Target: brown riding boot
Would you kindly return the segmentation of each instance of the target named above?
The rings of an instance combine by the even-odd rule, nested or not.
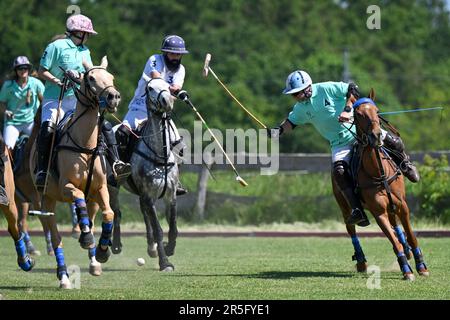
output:
[[[408,178],[411,182],[416,183],[420,180],[420,176],[418,170],[415,166],[410,160],[404,149],[405,149],[404,143],[401,138],[396,136],[389,132],[388,133],[382,143],[387,147],[387,151],[401,171],[404,176]]]

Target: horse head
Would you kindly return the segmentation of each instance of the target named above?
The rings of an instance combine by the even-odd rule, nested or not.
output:
[[[150,112],[155,113],[163,113],[172,111],[174,102],[174,98],[172,96],[169,88],[170,86],[167,82],[160,78],[154,78],[149,80],[146,87],[146,100],[147,108]]]
[[[357,130],[357,134],[363,142],[373,148],[379,147],[382,145],[381,136],[381,128],[380,121],[378,115],[379,111],[373,100],[375,98],[375,94],[372,88],[368,98],[363,98],[357,101],[354,105],[354,116]]]
[[[83,66],[85,67],[86,71],[81,82],[81,90],[86,93],[86,98],[98,105],[100,109],[106,108],[107,111],[111,113],[115,113],[119,104],[121,99],[120,92],[114,87],[114,76],[107,71],[108,61],[106,56],[102,57],[101,66],[93,66],[85,61],[83,61]]]

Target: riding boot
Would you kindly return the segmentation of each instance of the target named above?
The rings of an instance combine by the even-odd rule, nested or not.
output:
[[[184,149],[186,148],[186,144],[184,143],[182,138],[179,138],[181,139],[175,141],[175,142],[171,143],[171,149],[174,154],[178,164],[178,169],[182,163],[182,159],[184,155]],[[188,193],[188,190],[182,186],[181,181],[179,181],[177,187],[176,194],[177,196],[182,195]]]
[[[114,176],[116,180],[121,180],[127,178],[131,173],[131,165],[120,160],[117,147],[117,143],[115,135],[112,129],[112,125],[107,121],[105,121],[102,128],[102,132],[107,146],[107,158],[111,166]]]
[[[37,139],[37,171],[35,183],[36,187],[39,191],[43,191],[47,175],[47,169],[49,161],[49,156],[52,137],[55,131],[55,126],[51,121],[47,121],[42,123]]]
[[[136,143],[130,143],[130,130],[132,130],[127,127],[128,126],[123,125],[119,126],[115,133],[115,137],[117,144],[117,148],[120,159],[123,159],[123,161],[128,162],[130,161],[133,151],[135,144]]]
[[[0,133],[0,204],[5,206],[9,205],[9,201],[6,190],[5,185],[5,181],[4,177],[5,171],[5,165],[8,160],[8,158],[6,154],[5,153],[5,145],[4,140],[2,135]]]
[[[346,220],[346,224],[352,225],[355,224],[362,227],[368,226],[370,223],[364,210],[363,207],[358,198],[351,187],[346,189],[342,190],[342,193],[347,200],[352,209],[351,216]]]
[[[340,160],[333,163],[333,176],[338,186],[346,200],[348,204],[352,210],[351,215],[345,222],[346,224],[351,225],[357,224],[359,226],[364,227],[369,225],[370,223],[365,213],[362,205],[357,195],[355,194],[354,189],[353,180],[349,172],[350,171],[349,166],[346,161]]]
[[[387,147],[387,151],[397,165],[400,169],[404,176],[406,176],[411,182],[415,183],[420,180],[420,176],[418,171],[414,164],[410,161],[409,157],[406,153],[404,144],[401,138],[394,135],[388,132],[383,142],[384,146]]]

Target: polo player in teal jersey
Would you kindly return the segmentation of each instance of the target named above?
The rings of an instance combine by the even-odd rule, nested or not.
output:
[[[290,95],[297,101],[287,118],[277,127],[268,131],[269,137],[276,137],[292,130],[300,124],[312,124],[323,137],[329,141],[332,155],[332,174],[343,195],[352,209],[351,216],[347,219],[346,224],[356,224],[367,227],[370,223],[365,213],[362,205],[354,191],[354,185],[351,175],[349,166],[356,133],[356,126],[347,127],[342,122],[349,121],[353,114],[352,101],[357,100],[360,95],[358,86],[354,83],[332,82],[312,83],[310,75],[301,69],[293,72],[288,76],[283,94]],[[383,143],[396,151],[401,157],[393,157],[404,175],[413,182],[417,182],[420,178],[417,170],[404,151],[404,146],[399,137],[395,137],[391,133],[383,131]]]

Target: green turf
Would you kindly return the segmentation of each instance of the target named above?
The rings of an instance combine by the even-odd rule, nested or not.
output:
[[[80,265],[81,271],[81,290],[63,291],[57,288],[54,257],[38,256],[35,269],[29,273],[18,270],[12,240],[3,236],[0,240],[0,294],[7,299],[450,299],[450,260],[449,255],[450,239],[420,239],[425,258],[431,272],[430,278],[418,278],[412,283],[403,281],[390,245],[385,238],[360,239],[369,264],[381,267],[381,289],[367,289],[367,283],[370,276],[356,273],[351,258],[353,251],[350,239],[339,238],[179,238],[175,255],[171,260],[177,269],[172,273],[162,273],[158,271],[157,261],[146,256],[146,241],[141,237],[123,238],[124,250],[121,255],[114,255],[104,267],[104,274],[99,277],[90,276],[87,271],[88,263],[87,252],[81,249],[75,239],[65,239],[66,261],[68,265]],[[135,262],[138,257],[145,257],[147,264],[139,268]],[[42,239],[34,238],[37,248],[45,251]]]

